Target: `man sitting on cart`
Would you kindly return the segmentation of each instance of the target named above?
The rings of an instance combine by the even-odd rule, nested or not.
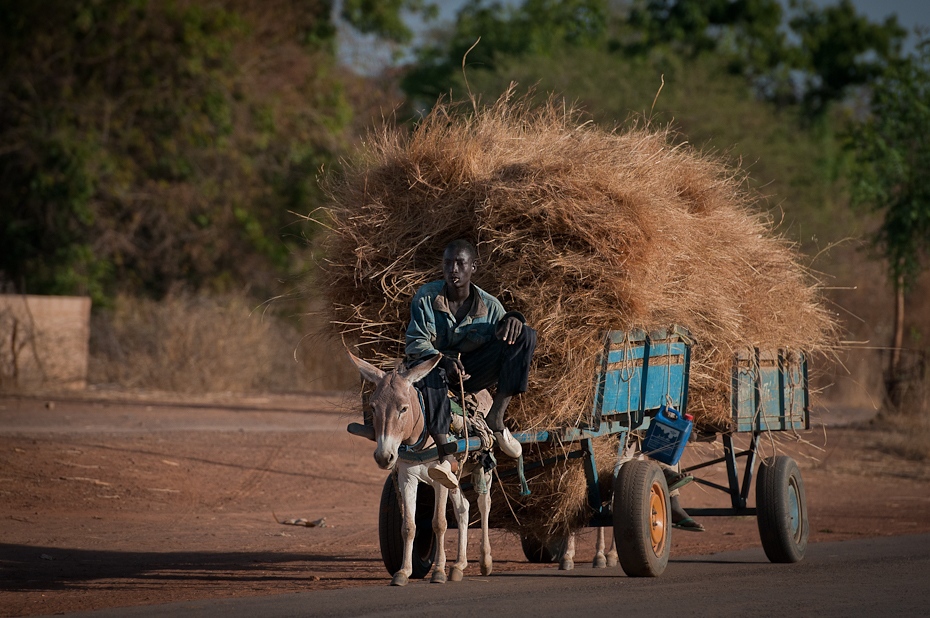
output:
[[[462,384],[466,393],[474,393],[495,385],[497,389],[486,420],[504,454],[518,459],[523,448],[504,425],[504,414],[512,397],[527,390],[529,369],[536,342],[536,331],[525,324],[525,317],[517,311],[506,312],[498,299],[472,284],[471,280],[477,269],[477,251],[469,241],[460,239],[452,242],[445,248],[442,263],[443,279],[425,284],[416,293],[411,304],[411,318],[406,334],[407,365],[412,366],[437,355],[443,356],[436,368],[415,385],[423,396],[427,429],[440,450],[440,462],[429,471],[430,477],[450,488],[457,487],[457,461],[442,447],[452,441],[450,437],[451,410],[448,395],[450,387],[457,392]]]

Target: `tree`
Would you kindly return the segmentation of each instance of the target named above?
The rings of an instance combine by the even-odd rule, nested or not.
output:
[[[224,0],[208,3],[161,0],[50,0],[41,3],[0,0],[0,227],[0,285],[21,292],[91,295],[98,304],[121,292],[159,297],[176,287],[221,291],[249,287],[260,297],[272,294],[275,280],[300,268],[299,234],[281,235],[295,219],[288,211],[307,212],[322,195],[315,179],[321,166],[335,164],[346,146],[352,113],[336,63],[332,2],[325,0]],[[400,10],[424,8],[419,0],[392,0],[389,4],[351,0],[343,3],[345,17],[362,30],[400,39],[411,35],[396,17]]]
[[[743,75],[754,85],[762,98],[784,105],[802,103],[808,118],[821,118],[831,102],[843,99],[850,87],[862,85],[874,78],[889,61],[899,57],[905,32],[893,15],[880,25],[858,13],[850,0],[841,0],[838,4],[819,7],[808,0],[791,0],[788,25],[798,43],[791,43],[783,27],[784,11],[780,0],[648,0],[632,9],[629,20],[636,35],[626,47],[628,52],[641,53],[666,45],[690,58],[709,53],[722,57],[732,73]],[[801,77],[800,89],[797,82],[799,73]]]
[[[402,43],[408,43],[412,37],[412,32],[402,18],[403,12],[419,13],[428,18],[434,18],[437,12],[436,6],[424,0],[343,0],[341,16],[361,32],[368,34],[374,34],[390,40]]]
[[[881,74],[883,68],[900,57],[902,45],[906,32],[898,23],[894,15],[890,16],[881,24],[875,24],[856,12],[851,0],[842,0],[836,5],[818,8],[809,0],[792,0],[792,6],[799,8],[799,13],[790,19],[789,24],[794,33],[801,39],[797,51],[797,68],[805,72],[802,100],[810,115],[814,117],[821,115],[829,103],[841,99],[850,87],[866,84]]]
[[[873,238],[875,247],[887,263],[895,294],[895,309],[892,351],[886,377],[886,385],[891,404],[898,408],[902,402],[901,365],[905,312],[905,294],[919,272],[925,269],[930,246],[930,142],[925,138],[930,132],[930,38],[919,43],[916,55],[891,64],[871,86],[870,116],[857,126],[850,136],[849,144],[856,159],[852,175],[852,196],[855,204],[867,206],[882,216],[882,223]]]
[[[887,63],[900,56],[905,31],[893,15],[879,25],[858,13],[850,0],[822,8],[807,0],[790,0],[788,12],[782,0],[640,0],[619,5],[602,0],[525,0],[517,5],[496,1],[470,0],[461,9],[452,30],[436,33],[436,41],[420,49],[402,84],[408,95],[427,105],[450,90],[467,51],[467,66],[492,72],[502,59],[536,55],[547,56],[571,49],[613,49],[620,57],[645,59],[660,52],[690,59],[712,56],[728,72],[746,78],[759,97],[786,109],[800,104],[808,121],[822,120],[831,104],[846,97],[852,89],[873,79]],[[469,52],[480,36],[481,42]]]
[[[548,55],[563,47],[585,47],[606,43],[608,9],[606,0],[524,0],[517,8],[497,1],[488,3],[483,0],[469,0],[458,13],[452,33],[438,33],[438,41],[419,50],[417,60],[410,68],[403,81],[403,88],[408,95],[430,105],[441,95],[447,94],[467,55],[467,66],[483,70],[493,70],[500,58],[528,55]]]
[[[648,0],[630,10],[629,23],[638,34],[629,49],[641,51],[668,44],[689,56],[695,56],[707,52],[724,55],[734,73],[745,74],[753,77],[777,67],[784,62],[787,51],[786,35],[781,28],[783,17],[782,4],[777,0]]]

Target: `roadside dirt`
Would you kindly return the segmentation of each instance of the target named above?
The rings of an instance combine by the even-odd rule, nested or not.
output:
[[[385,475],[373,462],[371,443],[345,433],[346,423],[357,419],[350,399],[337,395],[167,401],[161,396],[122,396],[64,399],[0,397],[0,616],[36,615],[207,598],[262,595],[366,585],[388,585],[389,579],[381,561],[377,535],[378,500]],[[874,429],[831,428],[805,433],[803,442],[782,441],[778,450],[796,457],[802,469],[809,503],[812,542],[930,531],[930,466],[924,461],[909,461],[877,449]],[[755,518],[703,518],[707,533],[674,532],[672,557],[759,546]],[[541,567],[526,562],[516,536],[495,530],[492,537],[495,571]],[[728,506],[725,495],[692,484],[682,491],[684,506]],[[580,539],[575,563],[581,565],[593,556],[594,533],[590,530]],[[685,465],[711,457],[714,447],[702,444],[687,451]],[[295,518],[326,521],[323,527],[300,527],[277,522]],[[477,555],[477,534],[472,534],[469,543],[472,561]],[[704,478],[725,483],[722,469]],[[481,577],[473,561],[465,577]],[[454,531],[447,540],[447,551],[454,551]]]

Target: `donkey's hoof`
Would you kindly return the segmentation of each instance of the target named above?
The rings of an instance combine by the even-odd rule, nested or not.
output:
[[[612,552],[606,555],[606,561],[607,567],[615,567],[619,565],[618,555],[616,552]]]
[[[492,574],[493,569],[493,565],[491,561],[481,562],[480,568],[482,576],[488,576]]]
[[[559,570],[567,571],[574,569],[574,564],[573,560],[568,559],[564,559],[560,561]]]
[[[463,580],[463,570],[456,566],[454,566],[450,569],[449,576],[449,581],[454,582],[459,582]]]
[[[598,553],[595,557],[593,561],[593,568],[607,568],[607,560],[604,554]]]
[[[408,576],[402,572],[397,572],[393,577],[391,581],[391,586],[403,586],[407,585],[408,581]]]
[[[433,571],[430,579],[430,583],[438,584],[442,584],[446,583],[447,579],[446,575],[442,569],[437,568]]]

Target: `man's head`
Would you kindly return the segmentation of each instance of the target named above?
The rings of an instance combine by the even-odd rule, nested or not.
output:
[[[443,276],[447,286],[467,293],[471,283],[471,278],[477,268],[477,253],[475,247],[468,240],[458,239],[448,244],[444,250],[442,267],[443,271]]]

